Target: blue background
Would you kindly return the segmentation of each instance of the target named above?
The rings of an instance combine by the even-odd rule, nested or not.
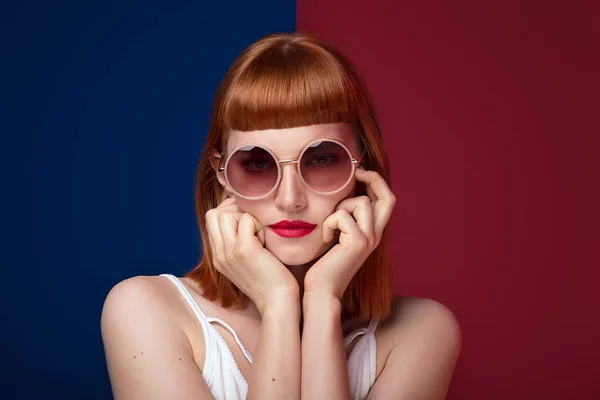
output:
[[[25,1],[4,4],[0,12],[1,68],[1,105],[2,242],[2,318],[3,347],[0,398],[70,398],[107,399],[111,397],[100,332],[100,313],[106,294],[118,281],[134,275],[151,275],[168,272],[180,275],[195,265],[202,251],[194,213],[193,195],[195,170],[205,137],[212,98],[218,83],[237,54],[254,41],[269,33],[295,30],[296,8],[295,0],[255,1],[232,0],[224,2],[182,1],[155,2]]]

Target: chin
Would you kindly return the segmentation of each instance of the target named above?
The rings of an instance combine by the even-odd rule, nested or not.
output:
[[[299,251],[290,251],[289,249],[285,249],[278,246],[272,249],[267,246],[267,249],[282,263],[287,266],[294,266],[306,264],[318,257],[318,254],[312,254],[312,252],[308,252],[303,249]]]
[[[327,251],[329,245],[321,242],[317,244],[313,243],[301,243],[286,245],[271,241],[270,246],[268,241],[266,248],[282,263],[287,266],[295,266],[307,264],[318,258]]]

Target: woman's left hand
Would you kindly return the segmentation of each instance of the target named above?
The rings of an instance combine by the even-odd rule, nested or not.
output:
[[[366,184],[367,195],[350,198],[342,201],[336,208],[335,212],[324,221],[322,227],[323,240],[328,243],[334,238],[336,230],[340,230],[339,242],[317,261],[307,272],[304,281],[304,293],[316,292],[330,294],[340,299],[355,274],[375,248],[379,245],[383,231],[391,216],[396,199],[384,179],[375,171],[367,171],[359,167],[355,174],[356,178]]]

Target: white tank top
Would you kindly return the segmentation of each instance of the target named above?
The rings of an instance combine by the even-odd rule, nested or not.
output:
[[[202,327],[206,345],[204,367],[202,373],[206,383],[215,399],[241,400],[246,398],[248,386],[236,362],[230,349],[218,330],[210,322],[215,322],[220,324],[232,334],[247,360],[252,365],[252,357],[235,332],[228,324],[219,319],[206,316],[202,311],[187,289],[178,278],[169,274],[163,274],[159,275],[169,278],[177,287],[194,313]],[[376,370],[376,349],[375,330],[378,322],[371,320],[368,327],[355,330],[344,338],[344,344],[346,348],[358,335],[364,335],[356,344],[348,358],[347,365],[351,400],[364,400],[375,380]]]

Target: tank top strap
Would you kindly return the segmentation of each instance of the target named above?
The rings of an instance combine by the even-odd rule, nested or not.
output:
[[[165,277],[172,281],[179,290],[182,295],[192,310],[195,315],[202,325],[209,324],[208,318],[203,312],[198,305],[191,294],[188,290],[178,278],[170,274],[162,274],[159,276]]]
[[[209,324],[208,318],[203,312],[198,305],[191,294],[188,290],[183,284],[180,279],[170,274],[162,274],[159,276],[168,278],[177,287],[191,309],[199,321],[202,325]]]
[[[349,346],[350,343],[358,336],[365,333],[364,331],[364,327],[363,329],[354,331],[349,335],[344,338],[344,346],[345,348]]]
[[[217,330],[209,323],[214,322],[218,323],[230,332],[241,349],[245,357],[251,365],[252,363],[252,357],[250,353],[243,344],[236,333],[230,325],[220,319],[206,316],[200,308],[189,291],[178,278],[170,274],[162,274],[159,276],[168,278],[177,287],[191,309],[202,326],[206,341],[210,340],[213,337],[209,334],[214,332],[217,336],[221,336]]]
[[[374,319],[372,318],[368,327],[367,328],[368,331],[371,332],[375,332],[376,329],[378,325],[379,321],[378,319]]]
[[[371,319],[367,328],[360,328],[356,330],[353,331],[344,338],[344,346],[347,347],[350,345],[357,336],[366,334],[374,332],[377,326],[378,322],[377,320]]]
[[[243,344],[239,338],[239,337],[235,331],[230,325],[223,321],[217,318],[210,317],[206,317],[209,322],[214,322],[218,323],[230,332],[234,338],[236,342],[242,351],[245,357],[248,361],[251,365],[253,361],[252,356],[245,346]]]

